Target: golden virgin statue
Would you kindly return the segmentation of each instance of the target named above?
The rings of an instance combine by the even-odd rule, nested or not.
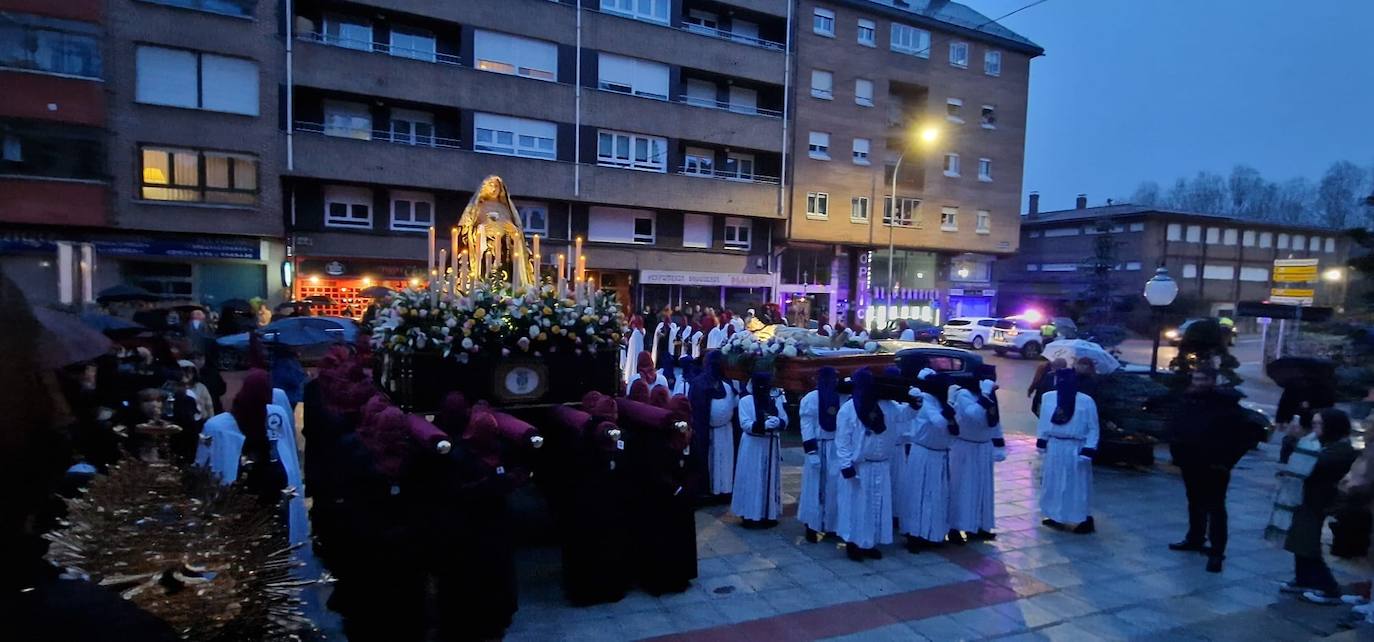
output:
[[[458,222],[459,241],[467,253],[469,277],[475,281],[485,277],[489,265],[494,273],[499,274],[509,260],[511,287],[518,291],[538,284],[535,270],[525,243],[522,220],[501,178],[493,175],[486,178],[465,207]]]

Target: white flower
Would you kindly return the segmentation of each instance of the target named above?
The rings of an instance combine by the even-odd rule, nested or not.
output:
[[[466,350],[471,350],[474,346],[474,341],[469,337],[465,337],[461,343],[462,348]]]
[[[543,328],[548,328],[552,326],[551,320],[547,318],[543,318],[540,322]]]
[[[531,325],[528,330],[528,335],[532,338],[537,337],[540,331],[540,327],[537,325]]]
[[[782,355],[788,357],[798,357],[798,351],[795,345],[789,345],[782,350]]]
[[[590,326],[586,328],[586,334],[589,335],[595,335],[595,328]]]
[[[875,353],[878,351],[879,347],[878,343],[870,341],[864,345],[864,351],[871,353]]]
[[[457,320],[453,317],[449,317],[445,322],[445,326],[448,328],[455,328],[458,324]]]
[[[422,308],[419,312],[419,316],[422,317],[427,317],[430,311],[426,308]]]
[[[523,350],[527,351],[530,345],[530,338],[526,337],[522,337],[517,340],[517,345]]]
[[[458,362],[465,364],[469,362],[469,357],[467,353],[460,353],[457,358]]]
[[[595,313],[594,307],[588,306],[584,308],[584,314],[591,315]]]

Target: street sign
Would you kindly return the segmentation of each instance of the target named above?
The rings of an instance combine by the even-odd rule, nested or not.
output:
[[[1313,297],[1274,296],[1270,296],[1269,303],[1295,306],[1308,307],[1312,306],[1314,301]]]
[[[1280,304],[1276,302],[1242,301],[1237,304],[1235,314],[1239,317],[1268,317],[1272,319],[1300,319],[1304,321],[1322,322],[1330,319],[1334,310],[1329,307],[1302,307],[1290,304]]]
[[[1319,259],[1279,259],[1274,261],[1273,278],[1274,283],[1304,283],[1318,281]]]

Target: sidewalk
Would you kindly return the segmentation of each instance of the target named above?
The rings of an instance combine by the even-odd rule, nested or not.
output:
[[[883,547],[884,559],[859,563],[849,561],[834,541],[809,545],[794,518],[800,450],[787,450],[783,499],[792,505],[779,528],[746,532],[722,506],[697,513],[700,577],[686,593],[655,598],[636,590],[619,603],[579,609],[566,606],[559,591],[556,550],[536,549],[521,552],[521,604],[508,640],[608,640],[654,638],[677,640],[943,640],[999,638],[1022,640],[1152,639],[1209,640],[1242,639],[1374,639],[1373,629],[1340,632],[1339,624],[1348,608],[1312,606],[1278,594],[1277,583],[1291,576],[1291,556],[1259,538],[1269,513],[1276,456],[1269,445],[1245,458],[1235,472],[1230,495],[1231,544],[1225,573],[1205,574],[1203,556],[1170,552],[1164,545],[1180,538],[1186,527],[1182,482],[1162,464],[1149,474],[1109,468],[1097,470],[1094,509],[1099,533],[1087,536],[1046,530],[1036,510],[1038,459],[1030,436],[1009,436],[1009,460],[997,466],[999,536],[997,541],[913,556],[897,545]],[[1370,571],[1342,562],[1333,565],[1344,582],[1368,576]]]

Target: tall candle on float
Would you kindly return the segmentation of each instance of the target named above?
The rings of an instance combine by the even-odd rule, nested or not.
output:
[[[434,274],[436,269],[435,260],[436,238],[436,228],[431,225],[428,229],[428,241],[427,245],[428,249],[427,272],[430,276],[430,287],[433,288],[434,284]]]
[[[434,288],[431,292],[431,300],[432,304],[437,304],[438,295],[440,290],[445,289],[442,287],[444,280],[444,270],[447,264],[447,257],[448,251],[442,248],[439,253],[438,265],[441,267],[436,271],[437,277],[437,283],[440,287]]]
[[[458,227],[451,228],[451,246],[450,259],[452,272],[449,291],[451,296],[457,293],[459,273],[459,261],[460,253],[458,247],[459,242],[458,235]]]
[[[587,280],[586,275],[586,256],[580,253],[579,252],[576,276],[576,280],[581,283]]]
[[[583,241],[581,236],[575,238],[574,252],[569,266],[570,270],[575,270],[581,261],[582,253],[582,245]],[[570,272],[570,277],[573,276]]]
[[[560,253],[557,258],[556,287],[556,293],[559,297],[563,297],[564,288],[565,266],[566,256]]]
[[[537,272],[538,261],[536,257],[539,257],[541,253],[540,248],[540,234],[534,234],[533,236],[532,249],[531,253],[536,259],[535,263]]]

